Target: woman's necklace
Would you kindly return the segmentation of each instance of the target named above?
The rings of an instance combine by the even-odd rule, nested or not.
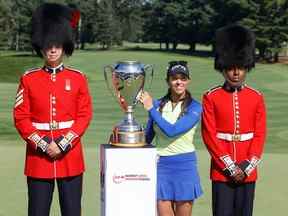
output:
[[[171,98],[172,112],[178,104],[180,102],[184,100],[184,96],[182,95],[181,97],[175,98],[174,97],[174,102],[172,98]]]
[[[171,102],[172,108],[172,112],[174,110],[177,105],[178,105],[179,101],[173,102],[172,100]]]

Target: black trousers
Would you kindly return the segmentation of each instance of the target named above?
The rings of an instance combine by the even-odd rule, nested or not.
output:
[[[212,184],[212,202],[213,216],[252,216],[253,210],[253,205],[255,189],[255,182],[249,183],[238,184],[213,181]]]
[[[49,216],[51,203],[52,203],[53,194],[55,183],[55,179],[42,179],[27,177],[28,193],[28,216]],[[56,179],[57,184],[59,193],[59,200],[61,212],[62,216],[81,216],[81,205],[82,187],[82,183],[83,175],[78,176]]]

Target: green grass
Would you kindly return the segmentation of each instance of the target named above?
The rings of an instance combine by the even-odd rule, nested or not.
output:
[[[282,165],[288,158],[287,154],[268,153],[264,155],[264,159],[260,166],[261,175],[256,188],[256,195],[254,211],[254,216],[270,216],[276,213],[279,215],[285,215],[287,207],[286,203],[288,194],[288,190],[286,186],[287,182],[287,170],[286,166]],[[0,200],[1,205],[0,212],[0,216],[25,216],[27,207],[27,197],[26,180],[23,174],[23,165],[25,148],[24,144],[20,146],[16,146],[12,142],[8,142],[9,146],[0,146],[0,150],[3,154],[0,158],[1,180],[0,189],[1,193]],[[86,172],[84,176],[83,193],[83,216],[100,216],[100,206],[99,176],[98,153],[97,143],[89,143],[93,145],[85,149],[86,163]],[[193,216],[206,216],[211,215],[211,188],[209,178],[209,157],[206,151],[200,150],[197,152],[199,160],[199,169],[204,193],[202,197],[195,202],[193,209]],[[56,216],[60,215],[57,192],[56,188],[51,210],[51,216]],[[84,140],[87,144],[87,135]],[[17,141],[19,145],[21,143]]]
[[[113,126],[119,122],[123,116],[119,107],[106,88],[103,73],[103,67],[108,64],[114,63],[120,60],[138,60],[146,64],[153,64],[155,69],[154,80],[150,91],[155,98],[162,96],[166,92],[165,69],[168,61],[178,59],[188,61],[192,72],[192,81],[190,89],[193,96],[200,101],[204,92],[210,88],[222,82],[222,76],[213,70],[213,58],[205,58],[166,52],[160,52],[156,50],[148,51],[131,51],[127,50],[101,51],[77,51],[72,58],[65,60],[65,64],[80,69],[88,76],[91,93],[93,97],[93,107],[94,113],[93,120],[84,138],[87,167],[85,178],[83,202],[83,215],[99,215],[99,205],[98,156],[99,144],[106,142]],[[254,215],[262,216],[271,215],[275,212],[283,216],[288,193],[285,185],[288,179],[286,164],[287,159],[288,147],[287,148],[288,136],[287,124],[288,120],[286,114],[288,107],[287,99],[288,95],[288,66],[277,64],[271,65],[257,64],[256,69],[249,74],[247,83],[264,93],[267,106],[268,133],[263,164],[261,165],[262,177],[258,183]],[[19,75],[27,69],[36,66],[41,66],[41,60],[26,53],[19,55],[12,52],[0,52],[0,150],[1,154],[0,161],[0,174],[1,180],[0,189],[1,193],[0,200],[1,205],[0,216],[21,215],[26,215],[26,187],[23,172],[25,146],[14,128],[12,120],[12,112]],[[208,179],[209,158],[201,140],[199,128],[195,138],[195,143],[199,150],[200,171],[205,194],[202,198],[197,201],[193,210],[195,215],[205,216],[210,215],[210,183]],[[140,123],[145,124],[146,114],[141,106],[138,106],[135,113],[137,119]],[[58,203],[54,199],[51,215],[59,215]]]
[[[105,143],[113,125],[120,121],[123,115],[119,107],[107,89],[105,83],[103,73],[103,67],[108,64],[114,63],[120,60],[138,60],[146,64],[154,64],[154,79],[150,91],[156,99],[166,92],[165,73],[165,69],[168,61],[175,59],[180,59],[187,60],[191,68],[192,76],[192,82],[190,86],[190,90],[192,94],[196,99],[201,100],[203,92],[210,88],[222,82],[222,76],[213,70],[213,62],[211,58],[207,58],[193,57],[185,55],[154,51],[153,52],[143,51],[119,51],[91,51],[87,52],[79,51],[71,58],[66,60],[66,65],[71,65],[82,70],[88,77],[94,105],[94,118],[89,130],[94,132],[98,143]],[[258,64],[255,70],[248,74],[248,79],[247,83],[263,92],[267,103],[268,129],[268,134],[266,148],[265,152],[288,153],[288,148],[286,145],[288,138],[288,133],[286,127],[288,120],[286,113],[288,109],[287,97],[288,93],[288,66],[279,64],[269,65]],[[0,134],[2,140],[10,139],[17,136],[12,125],[11,112],[13,106],[15,93],[20,72],[24,71],[29,68],[34,67],[33,63],[40,67],[41,62],[38,58],[20,55],[19,57],[15,56],[0,56],[0,100],[5,102],[1,103],[0,116]],[[145,124],[146,114],[139,105],[136,110],[136,117],[140,123]],[[195,140],[200,149],[203,147],[199,133],[197,133]],[[95,138],[91,137],[92,141]]]
[[[36,57],[30,57],[32,56],[28,53],[17,54],[15,53],[10,53],[10,55],[4,54],[4,52],[2,56],[0,52],[0,82],[6,82],[13,83],[18,82],[20,75],[24,72],[23,69],[26,68],[26,69],[34,67],[39,66],[41,65],[41,61],[40,59]]]

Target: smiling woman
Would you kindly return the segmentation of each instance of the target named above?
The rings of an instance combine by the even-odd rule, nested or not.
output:
[[[146,129],[146,139],[147,143],[152,143],[156,145],[159,158],[157,166],[157,199],[158,213],[160,216],[169,215],[174,216],[191,215],[193,202],[202,195],[202,190],[197,168],[197,159],[193,140],[197,124],[200,118],[202,109],[200,104],[193,98],[188,90],[188,86],[190,79],[187,62],[183,61],[171,61],[167,69],[166,80],[168,87],[168,92],[165,96],[158,100],[153,101],[153,99],[148,92],[144,92],[139,99],[143,104],[144,108],[148,111],[149,117]]]

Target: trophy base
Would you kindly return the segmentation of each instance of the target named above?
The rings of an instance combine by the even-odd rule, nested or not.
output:
[[[119,147],[129,147],[127,148],[132,147],[142,147],[146,145],[145,143],[128,143],[130,144],[126,143],[111,143],[111,145]]]
[[[121,147],[141,147],[146,145],[144,131],[127,132],[123,132],[116,129],[114,129],[113,132],[111,141],[111,145]]]

